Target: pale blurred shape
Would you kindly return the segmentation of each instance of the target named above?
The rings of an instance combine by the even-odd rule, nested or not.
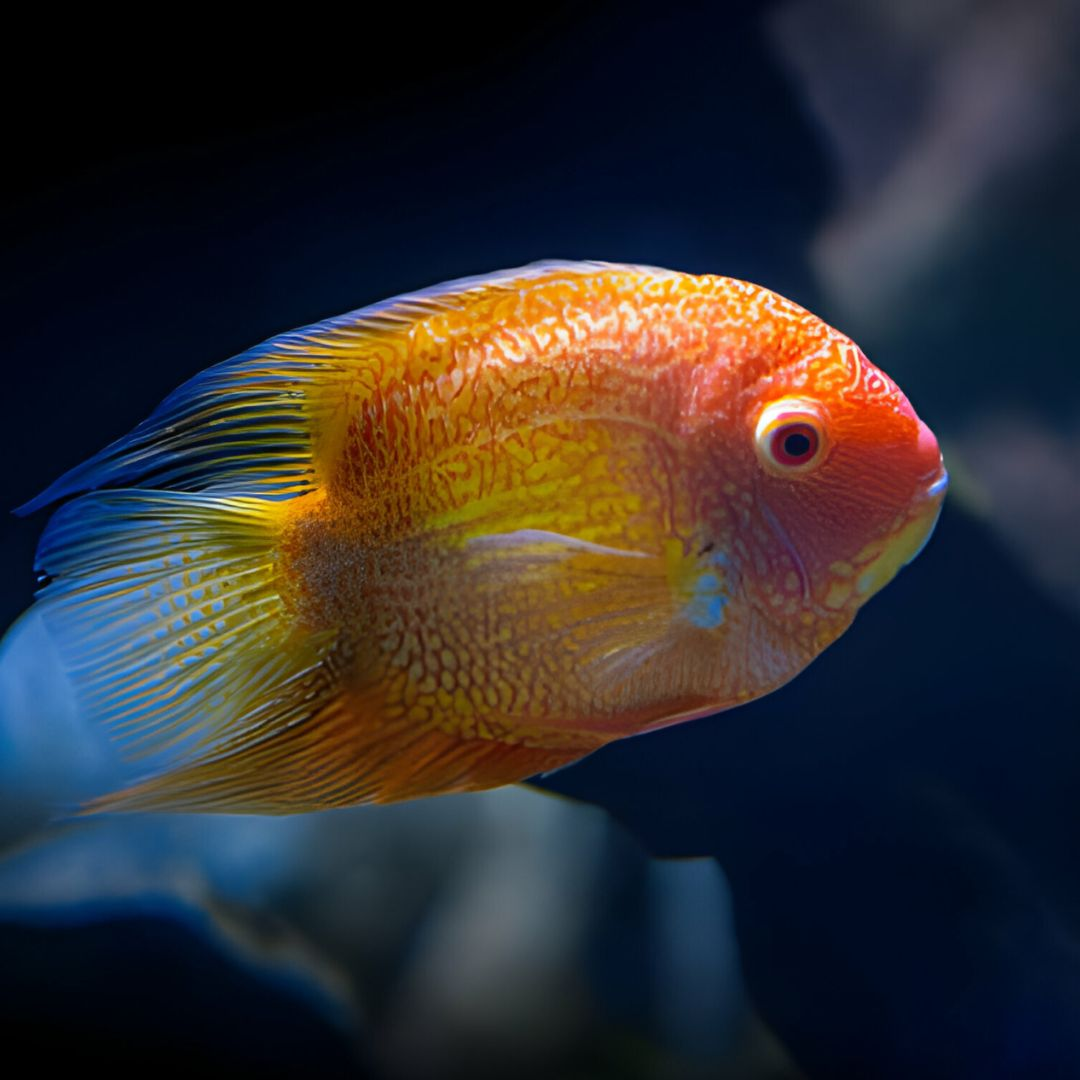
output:
[[[508,1075],[539,1060],[557,1059],[581,1034],[588,1017],[588,1000],[580,969],[586,931],[592,916],[596,879],[607,829],[603,812],[514,788],[475,797],[483,812],[475,850],[461,863],[442,903],[426,924],[415,959],[405,972],[394,998],[385,1053],[396,1075],[426,1077],[455,1074],[466,1064],[505,1067]]]
[[[1080,78],[1075,60],[1080,38],[1080,5],[1073,0],[965,0],[865,3],[861,0],[796,0],[778,9],[769,24],[773,39],[836,151],[843,197],[813,245],[812,262],[827,290],[863,332],[877,322],[901,316],[907,288],[950,244],[963,243],[981,200],[995,184],[1008,181],[1039,164],[1058,142],[1076,131],[1080,113]]]
[[[716,860],[654,861],[650,867],[650,886],[654,923],[658,1022],[670,1046],[689,1058],[718,1060],[731,1050],[737,1034],[733,1024],[745,1011],[728,884]]]
[[[1080,416],[1070,430],[1053,430],[1044,422],[1026,415],[999,413],[981,416],[969,422],[960,434],[952,437],[946,450],[962,485],[969,484],[968,501],[987,518],[1021,563],[1050,596],[1074,613],[1080,613]]]

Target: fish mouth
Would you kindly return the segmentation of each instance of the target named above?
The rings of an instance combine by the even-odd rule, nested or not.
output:
[[[947,489],[949,482],[949,475],[946,469],[942,467],[940,476],[928,488],[926,493],[928,497],[935,498],[943,497]]]
[[[939,518],[949,480],[947,471],[941,466],[935,477],[918,498],[907,521],[888,539],[880,553],[864,566],[856,582],[856,590],[865,601],[890,582],[902,568],[910,564],[923,551],[933,534]]]

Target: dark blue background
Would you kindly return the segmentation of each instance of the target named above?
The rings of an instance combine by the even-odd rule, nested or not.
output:
[[[4,221],[5,500],[14,507],[135,423],[185,377],[274,333],[443,279],[554,257],[628,260],[755,279],[834,319],[806,258],[813,234],[841,198],[834,160],[809,107],[765,40],[762,5],[544,6],[521,10],[380,13],[355,24],[248,25],[238,34],[174,11],[169,30],[128,26],[130,46],[95,22],[14,34],[10,47],[26,53],[5,72],[10,103]],[[656,854],[715,854],[732,881],[746,978],[759,1008],[812,1078],[1080,1076],[1080,860],[1077,856],[1080,633],[1076,618],[1037,590],[983,522],[954,502],[924,556],[861,615],[857,627],[787,690],[725,716],[612,746],[548,784],[610,808]],[[994,205],[975,241],[941,259],[917,319],[862,345],[900,380],[932,427],[943,431],[973,402],[1043,408],[1050,424],[1079,400],[1075,342],[1077,205],[1078,154],[1067,145],[1013,200]],[[38,519],[0,521],[6,575],[0,610],[6,624],[29,602]]]

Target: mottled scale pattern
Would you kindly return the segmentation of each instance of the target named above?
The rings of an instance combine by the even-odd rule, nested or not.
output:
[[[708,433],[731,423],[746,390],[768,378],[784,348],[808,354],[808,340],[826,357],[837,334],[774,294],[728,279],[612,272],[492,290],[379,337],[349,358],[348,382],[325,390],[340,404],[316,435],[324,492],[296,501],[287,535],[293,602],[309,627],[337,629],[368,703],[372,682],[381,690],[378,716],[431,726],[461,737],[585,749],[634,723],[643,728],[666,714],[715,706],[717,689],[747,657],[718,643],[695,582],[705,577],[722,601],[716,564],[703,552],[726,523],[751,523],[752,491],[744,486],[746,463]],[[559,552],[557,544],[475,550],[475,539],[523,532],[540,530],[633,552],[634,556]],[[747,562],[767,572],[785,556],[761,524],[727,554],[723,576],[732,589]],[[800,579],[788,568],[767,603],[792,607],[800,592]],[[750,695],[756,670],[747,668],[747,687],[724,686],[725,704]]]
[[[173,732],[199,749],[164,772],[103,801],[104,806],[287,811],[495,786],[573,761],[611,740],[728,708],[774,690],[800,671],[849,626],[857,610],[920,549],[935,521],[945,481],[936,442],[898,388],[845,336],[770,290],[732,279],[637,267],[550,263],[429,289],[282,335],[192,379],[131,434],[57,481],[32,507],[97,486],[139,485],[165,490],[111,504],[100,492],[65,506],[41,565],[64,568],[51,592],[54,612],[76,625],[88,583],[118,611],[131,595],[123,553],[197,542],[225,566],[236,543],[258,572],[258,600],[273,614],[176,686],[173,631],[154,627],[149,609],[140,655],[148,673],[130,683],[121,634],[73,647],[100,713],[127,717],[132,739]],[[755,432],[774,407],[812,418],[823,447],[809,470],[784,471]],[[233,619],[250,610],[251,589],[241,575],[208,565]],[[77,543],[87,523],[95,525],[92,545]],[[116,671],[114,687],[92,671]]]

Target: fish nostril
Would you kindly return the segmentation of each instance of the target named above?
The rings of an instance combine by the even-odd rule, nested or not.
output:
[[[932,430],[920,419],[918,423],[917,451],[920,457],[940,462],[941,455],[938,442]]]
[[[926,498],[937,499],[943,495],[948,485],[948,474],[945,468],[939,444],[935,435],[923,421],[916,418],[918,426],[915,450],[917,463],[924,469],[919,479],[919,486],[926,485],[924,489]]]

